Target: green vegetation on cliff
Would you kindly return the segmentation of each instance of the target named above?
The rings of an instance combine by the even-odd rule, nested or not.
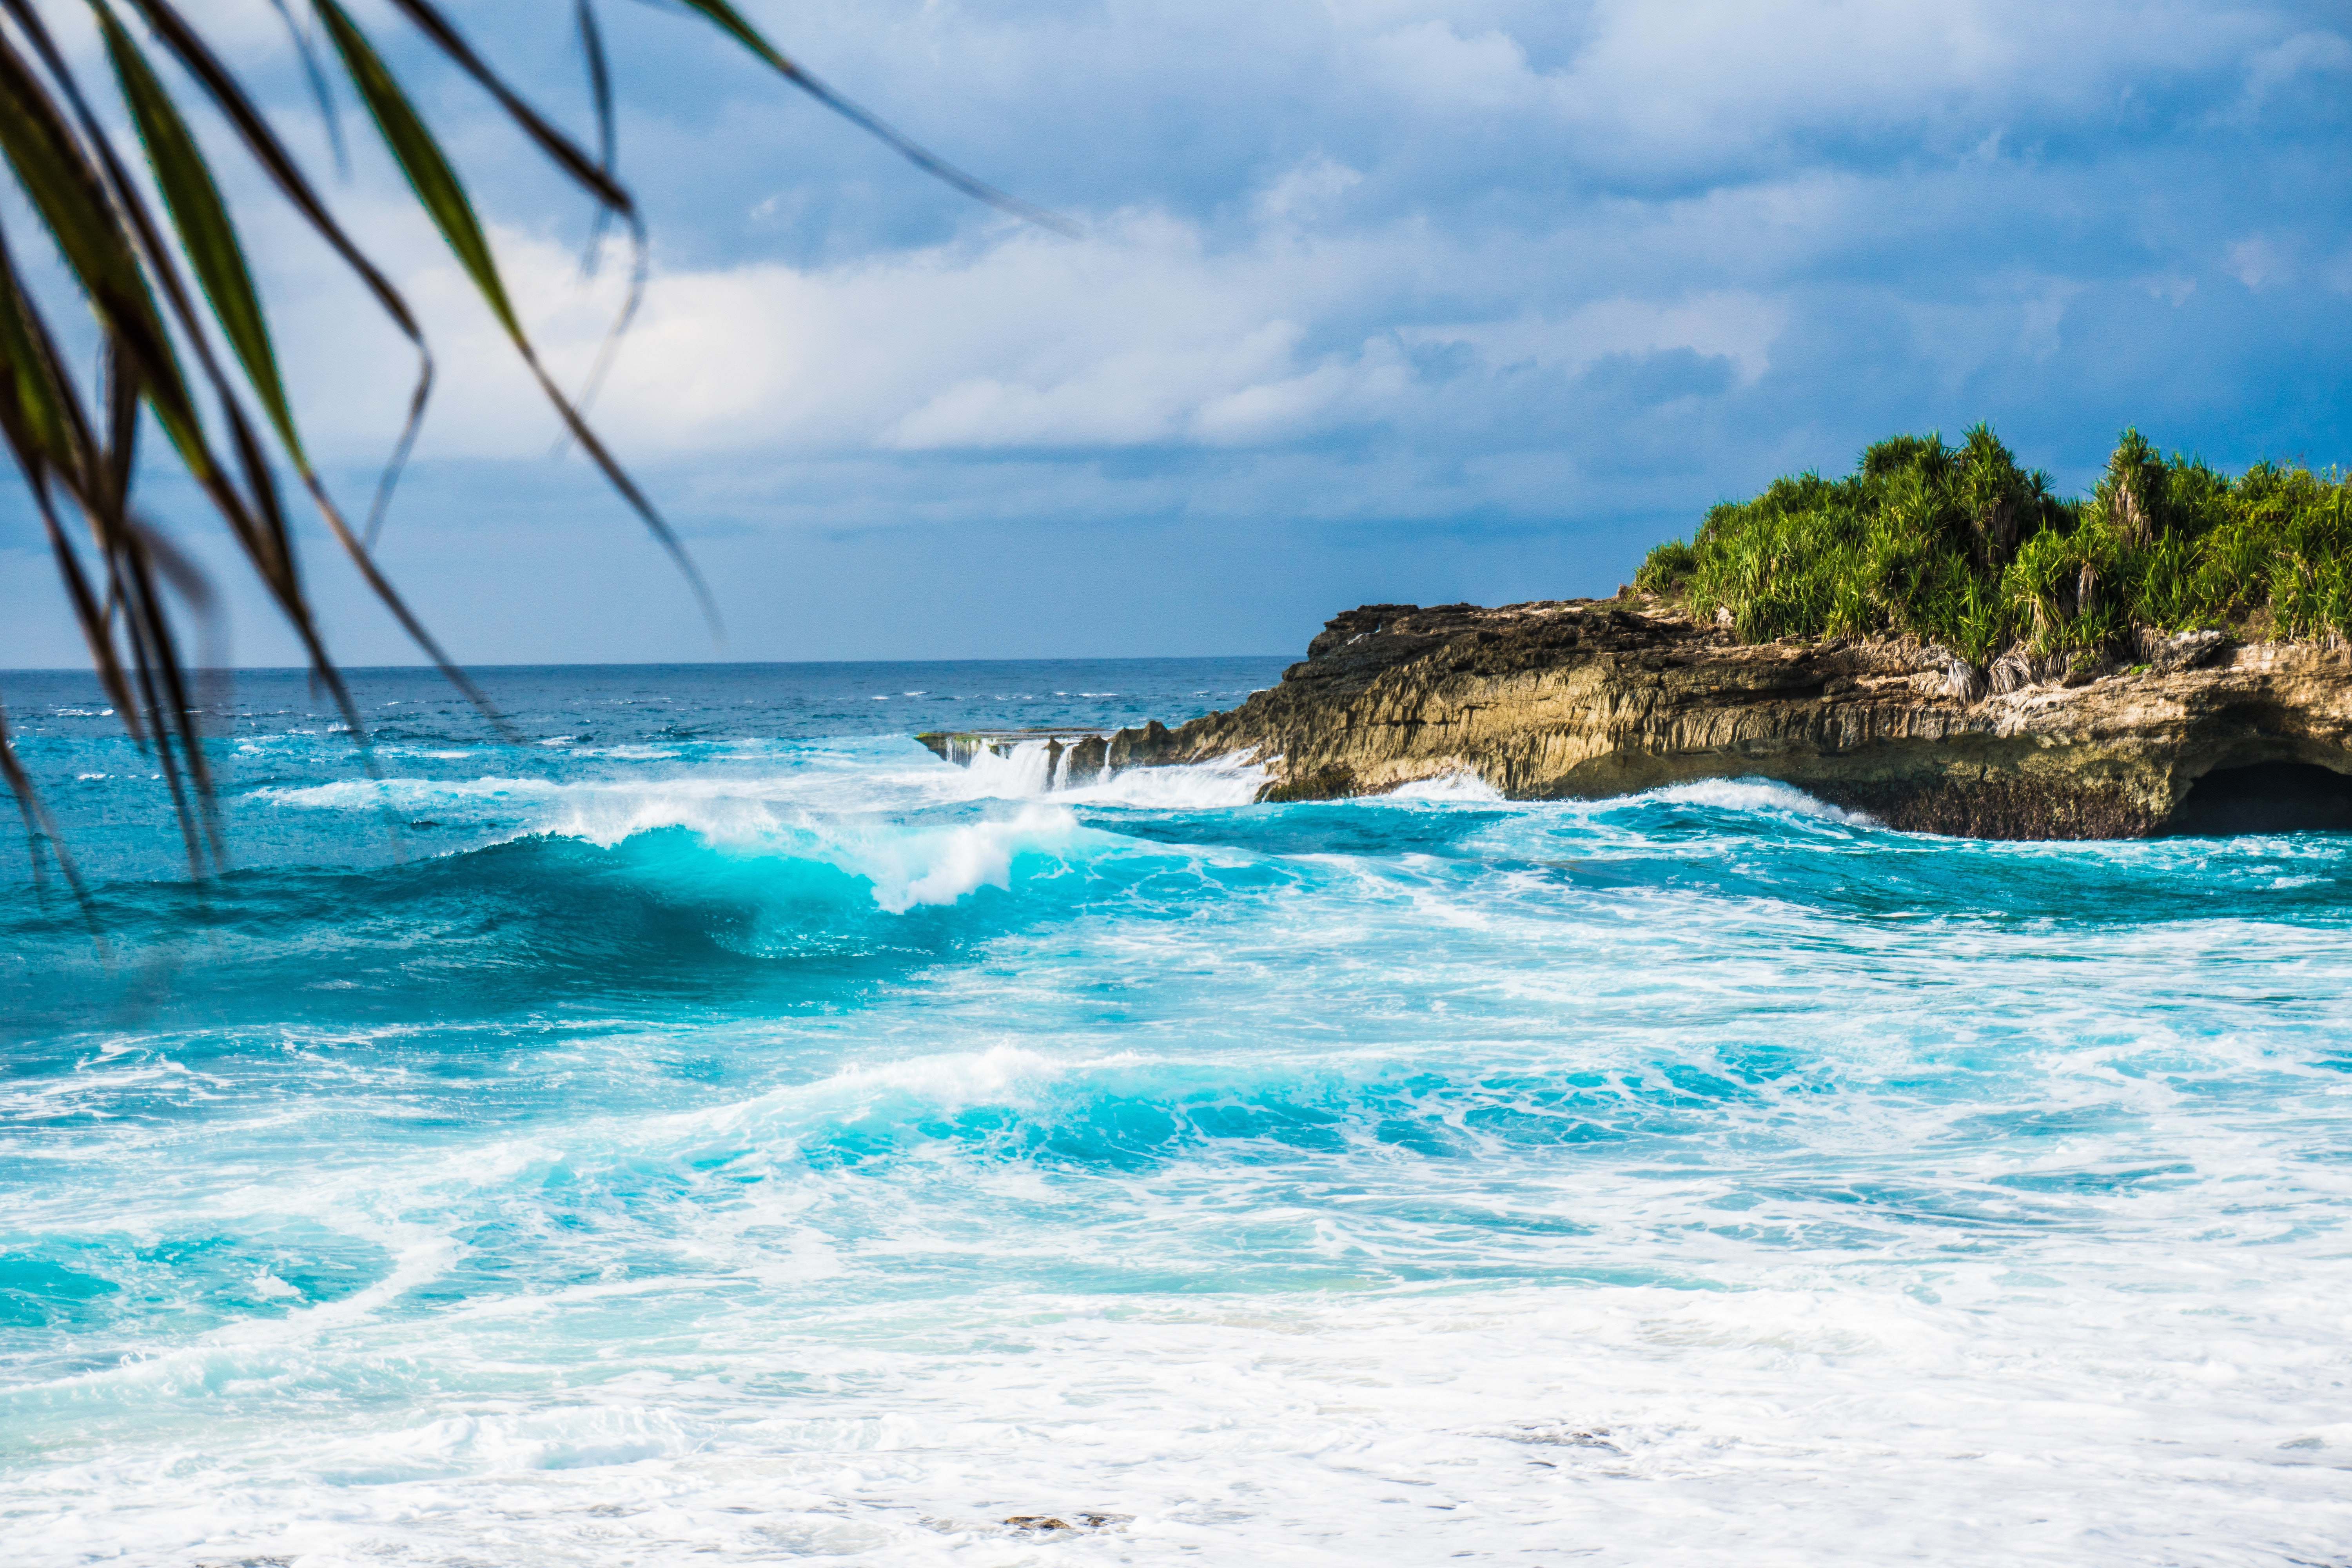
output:
[[[1978,425],[1957,448],[1934,437],[1898,436],[1868,447],[1853,475],[1833,480],[1811,473],[1780,479],[1754,500],[1717,505],[1691,542],[1658,545],[1635,577],[1642,590],[1683,597],[1702,618],[1727,611],[1741,639],[1906,635],[1945,645],[1979,667],[2011,647],[2039,654],[2123,648],[2137,626],[2175,632],[2220,627],[2254,637],[2352,636],[2352,478],[2263,463],[2233,479],[2178,453],[2168,460],[2135,430],[2126,431],[2092,497],[2080,501],[2054,498],[2046,474],[2023,470],[1987,426]]]

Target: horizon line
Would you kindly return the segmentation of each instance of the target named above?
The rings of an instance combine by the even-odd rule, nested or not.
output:
[[[1195,662],[1218,659],[1299,658],[1296,654],[1268,652],[1185,655],[1066,656],[840,659],[556,661],[520,663],[459,663],[457,668],[470,672],[562,669],[761,668],[892,665]],[[310,667],[299,665],[199,666],[186,666],[190,675],[313,675]],[[383,672],[438,673],[430,662],[387,664],[339,664],[334,668],[341,676]],[[93,674],[88,665],[0,667],[0,679],[21,675]]]

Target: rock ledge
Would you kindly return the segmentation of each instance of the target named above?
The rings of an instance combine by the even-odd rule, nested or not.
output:
[[[1171,730],[1157,722],[1109,737],[1101,769],[1201,762],[1248,751],[1270,770],[1261,799],[1307,800],[1380,793],[1446,775],[1474,774],[1510,798],[1606,797],[1707,778],[1768,777],[1907,830],[1996,838],[2088,838],[2352,824],[2352,655],[2314,643],[2233,645],[2220,632],[2143,639],[2137,660],[2004,658],[1980,672],[1939,647],[1904,641],[1741,643],[1664,600],[1631,597],[1482,606],[1371,605],[1335,616],[1276,687]]]

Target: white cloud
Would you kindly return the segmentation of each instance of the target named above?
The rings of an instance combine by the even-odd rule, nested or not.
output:
[[[2286,274],[2286,262],[2278,247],[2266,237],[2257,235],[2232,243],[2226,249],[2226,268],[2249,290],[2259,291],[2282,280]]]
[[[2061,330],[2070,303],[2084,291],[2083,285],[2062,279],[2049,281],[2023,301],[2016,348],[2037,363],[2048,363],[2062,346]]]
[[[1338,215],[1346,193],[1363,183],[1363,174],[1319,153],[1271,182],[1257,198],[1255,206],[1259,222],[1264,226],[1297,228],[1330,222]]]
[[[1407,328],[1402,335],[1416,343],[1456,342],[1473,345],[1488,363],[1501,368],[1524,363],[1574,373],[1583,371],[1605,356],[1688,349],[1702,356],[1731,361],[1742,384],[1752,384],[1769,369],[1770,345],[1787,323],[1786,302],[1739,290],[1719,290],[1668,300],[1621,297],[1596,300],[1561,318],[1529,317],[1511,321]]]
[[[1465,37],[1443,19],[1426,19],[1372,35],[1363,45],[1364,57],[1395,102],[1450,114],[1503,112],[1549,104],[1561,86],[1559,79],[1533,71],[1522,45],[1500,30],[1487,30]]]
[[[2352,75],[2352,42],[2335,31],[2305,31],[2253,53],[2246,70],[2246,93],[2249,103],[2257,110],[2284,87],[2305,76]]]
[[[1059,130],[1047,164],[1130,155],[1162,184],[1065,239],[978,213],[961,235],[774,252],[837,201],[811,176],[745,192],[719,225],[656,250],[649,293],[595,411],[625,458],[716,476],[727,464],[971,454],[1262,449],[1341,438],[1415,446],[1457,476],[1501,471],[1562,441],[1615,453],[1628,438],[1567,408],[1602,363],[1696,354],[1729,374],[1613,375],[1610,420],[1744,395],[1874,311],[1897,334],[1868,364],[1880,384],[1956,388],[2006,364],[2044,366],[2102,289],[2186,300],[2213,232],[2146,204],[2096,158],[2053,165],[2040,142],[2055,127],[2093,138],[2132,92],[2204,73],[2221,98],[2334,65],[2334,37],[2248,5],[2058,6],[1972,0],[1939,7],[1814,0],[1554,5],[1529,0],[1213,0],[1179,13],[1130,1],[1001,13],[828,1],[790,27],[866,60],[885,85],[881,103],[985,103],[1008,82],[1051,85],[1034,118]],[[422,458],[538,458],[556,425],[458,271],[378,157],[343,200],[428,321],[443,374]],[[316,244],[282,216],[256,225],[253,247],[278,287],[278,333],[319,446],[347,463],[373,460],[399,427],[408,353]],[[498,247],[551,367],[575,386],[597,354],[625,272],[616,257],[589,283],[553,222],[500,226]],[[2251,289],[2286,282],[2284,242],[2257,234],[2229,250],[2229,269]],[[651,179],[692,181],[707,161],[672,148]],[[1239,91],[1236,77],[1285,83],[1295,103]],[[1895,137],[1885,159],[1839,151],[1870,136]],[[2126,241],[2116,255],[2070,238],[2086,232]],[[467,121],[457,141],[508,147]]]
[[[1103,565],[1101,582],[1148,581],[1213,532],[1263,542],[1280,525],[1444,524],[1454,544],[1370,544],[1297,596],[1422,590],[1489,520],[1538,532],[1617,529],[1626,551],[1784,468],[1840,463],[1872,436],[1992,418],[2030,459],[2078,478],[2128,419],[2215,456],[2340,447],[2340,413],[2308,392],[2309,343],[2340,337],[2352,247],[2325,189],[2346,140],[2327,89],[2352,64],[2340,15],[2315,0],[746,0],[756,19],[832,80],[984,176],[1083,220],[1076,241],[1017,227],[928,182],[777,84],[705,26],[634,5],[606,12],[625,88],[622,167],[646,196],[657,247],[646,305],[595,411],[599,426],[689,531],[754,559],[769,531],[1055,527],[1163,542]],[[621,511],[581,465],[549,470],[555,423],[358,115],[346,113],[359,173],[331,194],[428,321],[442,379],[394,548],[538,530],[651,552],[626,526],[578,531],[581,514]],[[413,366],[406,345],[231,151],[224,160],[310,437],[358,497],[398,427]],[[468,84],[425,69],[408,26],[373,0],[362,13],[448,134],[550,363],[574,385],[595,356],[625,273],[578,279],[579,209]],[[458,15],[540,103],[577,127],[587,116],[561,10],[456,0]],[[325,145],[268,0],[215,0],[233,48],[323,177]],[[87,7],[41,0],[86,53]],[[27,219],[28,266],[51,277]]]
[[[657,273],[596,407],[596,418],[641,458],[754,451],[948,450],[1258,444],[1409,416],[1419,411],[1410,348],[1466,344],[1491,373],[1530,365],[1573,377],[1605,357],[1685,349],[1730,362],[1743,385],[1765,374],[1787,306],[1754,290],[1677,288],[1560,303],[1580,289],[1540,238],[1468,242],[1431,235],[1418,226],[1307,243],[1289,231],[1290,200],[1250,243],[1215,248],[1197,227],[1162,215],[1131,214],[1076,241],[1017,229],[984,240],[807,269],[767,263]],[[445,372],[425,447],[428,456],[519,457],[544,448],[555,428],[456,268],[435,259],[410,270],[404,284],[433,326]],[[618,258],[585,283],[564,247],[504,232],[499,248],[519,296],[536,302],[535,336],[566,385],[583,376],[621,297]],[[314,384],[338,385],[322,357],[349,368],[365,319],[319,313],[296,336]],[[345,403],[336,434],[370,450],[360,405]],[[1485,319],[1456,315],[1468,291]],[[375,390],[378,420],[396,376]]]
[[[2252,6],[1966,0],[1927,9],[1889,0],[1607,0],[1574,6],[1520,0],[1213,0],[1177,11],[1122,3],[983,13],[949,5],[831,1],[775,22],[876,74],[892,103],[986,103],[1008,83],[1050,84],[1037,123],[1104,127],[1101,139],[1061,132],[1049,158],[1100,154],[1133,104],[1210,146],[1224,124],[1276,111],[1223,85],[1236,71],[1286,82],[1326,143],[1276,167],[1213,165],[1238,182],[1204,198],[1138,200],[1070,241],[992,222],[950,242],[867,246],[828,260],[658,253],[650,292],[598,408],[624,448],[655,458],[760,451],[845,452],[1261,444],[1461,411],[1435,406],[1407,351],[1461,344],[1493,375],[1522,364],[1573,379],[1605,357],[1687,352],[1727,362],[1740,388],[1767,376],[1796,296],[1823,267],[1854,269],[1875,245],[1899,253],[1868,269],[1935,264],[1973,220],[1955,202],[2004,202],[2031,188],[2015,147],[2053,125],[2092,126],[2114,115],[2119,93],[2199,71],[2259,84],[2335,66],[2343,40]],[[554,427],[458,273],[381,169],[355,203],[431,321],[445,374],[425,455],[504,458],[543,450]],[[280,333],[326,437],[350,455],[377,451],[397,426],[405,353],[307,241],[276,268],[296,295]],[[505,228],[499,245],[553,365],[576,384],[617,304],[618,266],[583,288],[569,247],[542,227]],[[1937,321],[1938,363],[1983,363],[2000,343],[2040,361],[2084,279],[2051,277],[2027,315],[1951,287],[1916,304]],[[1901,133],[1909,163],[1881,174],[1792,145]],[[815,212],[805,182],[728,209],[755,237]],[[2255,237],[2231,251],[2231,270],[2252,289],[2284,276],[2273,242]],[[1580,169],[1683,181],[1658,196],[1580,184]],[[240,30],[268,17],[261,0],[233,0]]]
[[[1965,0],[1927,7],[1904,0],[1605,0],[1586,7],[1514,7],[1509,26],[1479,26],[1438,17],[1371,24],[1359,46],[1363,69],[1395,104],[1454,121],[1510,117],[1580,166],[1607,171],[1727,169],[1800,138],[1867,139],[1896,132],[1927,136],[1956,149],[1998,137],[2015,121],[2063,126],[2109,120],[2120,94],[2239,57],[2276,26],[2258,8],[2189,4],[2050,5],[2032,0]],[[2263,70],[2284,75],[2331,59],[2324,35],[2306,35]],[[1538,68],[1526,41],[1555,30],[1570,35],[1554,66]]]

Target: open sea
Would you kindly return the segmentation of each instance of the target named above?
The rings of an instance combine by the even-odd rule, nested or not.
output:
[[[97,936],[14,839],[0,847],[0,1560],[17,1568],[89,1563],[509,1568],[801,1563],[953,1564],[2346,1565],[2352,1545],[2352,838],[2333,836],[2023,846],[1906,837],[1765,782],[1707,784],[1607,803],[1506,804],[1469,781],[1368,802],[1255,806],[1249,764],[1148,772],[1055,794],[1022,758],[956,769],[908,738],[925,729],[1176,721],[1274,682],[1281,659],[500,669],[483,677],[526,743],[502,744],[429,672],[357,672],[378,777],[298,674],[243,674],[215,710],[230,872],[192,885],[157,773],[79,676],[0,676],[0,692],[94,893]]]

